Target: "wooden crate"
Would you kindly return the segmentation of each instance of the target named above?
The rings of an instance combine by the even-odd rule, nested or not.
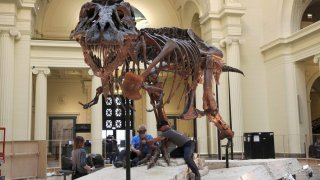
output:
[[[1,172],[3,177],[4,175],[6,179],[25,179],[35,177],[42,178],[46,178],[47,155],[47,151],[46,149],[47,145],[47,141],[10,141],[5,143],[5,163],[1,167]],[[2,146],[0,143],[0,149]]]

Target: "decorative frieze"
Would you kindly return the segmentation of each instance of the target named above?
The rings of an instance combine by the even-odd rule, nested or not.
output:
[[[19,31],[15,28],[10,28],[0,27],[0,36],[5,37],[13,37],[17,40],[19,40],[21,38],[21,34],[20,31]]]
[[[318,55],[315,55],[313,60],[315,64],[316,63],[320,63],[320,54],[316,54]]]
[[[36,75],[42,74],[46,75],[50,74],[50,69],[46,67],[35,67],[37,68],[33,68],[32,71],[33,74],[38,74]]]
[[[316,62],[319,66],[319,72],[320,70],[320,54],[316,54],[318,55],[315,55],[313,60],[315,64]]]

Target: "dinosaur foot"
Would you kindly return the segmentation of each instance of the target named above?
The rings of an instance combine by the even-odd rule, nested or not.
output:
[[[158,149],[157,148],[154,152],[153,156],[150,158],[150,161],[147,166],[147,169],[149,169],[155,166],[156,163],[159,158],[160,154],[160,150]]]
[[[139,161],[138,161],[137,165],[146,164],[150,159],[152,157],[151,154],[147,154],[146,157]]]
[[[210,116],[209,114],[208,118],[210,122],[214,123],[214,125],[218,128],[220,132],[219,135],[219,139],[221,139],[221,140],[225,138],[231,139],[232,137],[233,139],[234,133],[227,124],[223,121],[221,116],[220,115],[220,114],[215,115],[217,116]]]
[[[171,162],[170,164],[170,158],[168,153],[165,153],[163,157],[168,166],[170,166]]]
[[[141,94],[139,92],[140,88],[141,89],[143,81],[144,78],[141,76],[135,74],[131,72],[127,72],[125,75],[124,80],[122,84],[122,94],[126,97],[132,100],[137,100],[142,98]]]

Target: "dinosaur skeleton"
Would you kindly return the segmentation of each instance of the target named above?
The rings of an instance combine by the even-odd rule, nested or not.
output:
[[[139,30],[135,27],[135,19],[133,10],[129,3],[118,0],[92,0],[92,2],[85,3],[82,7],[80,12],[78,24],[71,33],[70,37],[74,39],[81,45],[85,62],[93,71],[94,75],[101,78],[102,86],[97,88],[95,97],[91,102],[84,104],[81,103],[85,109],[97,103],[100,94],[106,96],[117,94],[121,88],[122,95],[133,100],[137,100],[142,97],[139,92],[142,88],[149,94],[153,108],[147,111],[154,111],[158,126],[160,120],[167,119],[164,107],[175,94],[177,87],[184,86],[185,107],[179,118],[187,120],[205,116],[220,130],[219,137],[220,139],[233,137],[234,133],[222,119],[218,112],[217,106],[212,89],[213,78],[218,85],[221,72],[235,72],[243,74],[243,72],[235,68],[226,65],[222,60],[223,56],[222,52],[218,49],[212,46],[208,45],[201,39],[190,29],[182,29],[174,27],[154,28],[147,28]],[[203,110],[196,109],[194,106],[195,92],[197,85],[203,81]],[[173,74],[173,81],[171,89],[165,101],[163,89],[169,74]],[[168,75],[160,82],[160,73]]]

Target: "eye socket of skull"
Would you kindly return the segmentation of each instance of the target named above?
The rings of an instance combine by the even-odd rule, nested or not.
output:
[[[124,13],[122,9],[118,8],[117,11],[118,15],[120,19],[120,20],[124,17]]]
[[[90,8],[86,10],[86,15],[88,18],[92,18],[93,17],[95,13],[96,7],[90,7]]]
[[[79,16],[80,18],[89,17],[89,18],[93,16],[95,11],[96,5],[96,4],[89,2],[85,4],[81,7],[81,8]]]

